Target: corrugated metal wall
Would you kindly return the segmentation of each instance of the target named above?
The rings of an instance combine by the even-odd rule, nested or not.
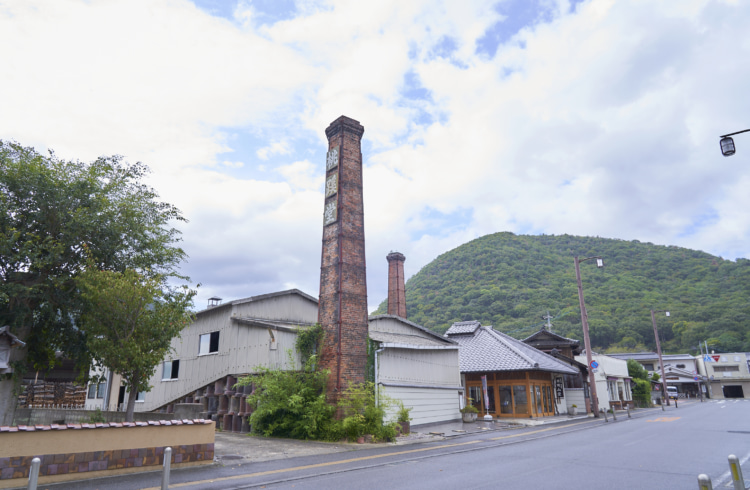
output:
[[[378,381],[384,383],[449,386],[455,387],[460,385],[460,379],[458,349],[435,350],[419,349],[399,349],[389,348],[379,354]]]
[[[406,408],[412,407],[413,409],[410,413],[412,425],[450,421],[460,419],[459,404],[459,391],[447,389],[417,388],[383,386],[380,393],[396,400],[401,400]],[[395,413],[392,408],[389,414],[390,419],[395,421]]]
[[[136,411],[151,411],[184,396],[229,374],[244,374],[256,372],[258,366],[285,369],[295,369],[300,367],[299,357],[294,348],[296,334],[281,330],[271,330],[276,342],[272,342],[268,329],[242,324],[232,320],[229,316],[260,318],[286,321],[311,323],[317,321],[317,308],[314,303],[295,295],[285,295],[232,306],[218,306],[215,310],[202,312],[198,318],[182,332],[181,338],[173,339],[172,344],[175,352],[169,359],[180,359],[178,380],[162,380],[162,365],[158,366],[150,381],[152,390],[146,394],[144,403],[136,403]],[[219,331],[219,348],[217,353],[198,355],[200,335]],[[294,365],[290,365],[288,353],[291,349]]]

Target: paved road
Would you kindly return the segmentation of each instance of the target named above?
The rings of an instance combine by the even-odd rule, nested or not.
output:
[[[563,424],[464,436],[433,443],[372,449],[231,466],[189,469],[173,472],[171,488],[200,489],[280,488],[350,488],[354,489],[425,488],[599,489],[684,489],[697,488],[697,474],[708,473],[716,489],[725,488],[729,480],[727,454],[735,454],[742,460],[744,473],[750,478],[750,400],[681,403],[679,408],[638,410],[630,420],[621,416],[617,422],[589,419]],[[48,488],[111,489],[158,488],[158,479],[152,474],[116,478],[105,482],[54,486]]]

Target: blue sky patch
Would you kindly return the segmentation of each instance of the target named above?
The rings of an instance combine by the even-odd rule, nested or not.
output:
[[[470,208],[459,207],[449,213],[444,213],[432,207],[425,207],[418,217],[409,221],[410,236],[412,240],[417,240],[423,236],[428,235],[438,237],[449,235],[457,229],[464,228],[472,222],[474,210]]]
[[[525,27],[532,26],[540,22],[552,20],[552,10],[544,5],[541,0],[508,0],[496,4],[494,8],[503,18],[492,25],[476,43],[476,53],[490,58],[494,57],[499,46],[505,43]]]

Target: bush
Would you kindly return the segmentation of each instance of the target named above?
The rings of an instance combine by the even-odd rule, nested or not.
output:
[[[648,380],[642,379],[634,379],[635,384],[635,388],[633,390],[633,400],[637,406],[643,408],[651,406],[651,384]]]
[[[479,411],[476,407],[470,404],[467,404],[464,408],[460,409],[461,414],[462,413],[478,413]]]
[[[401,423],[406,422],[410,422],[411,420],[410,413],[413,408],[414,407],[406,408],[402,401],[398,401],[397,422]]]
[[[396,437],[396,422],[385,423],[384,419],[387,409],[392,406],[393,401],[387,397],[381,396],[377,405],[375,398],[375,385],[371,381],[351,386],[343,393],[338,405],[344,416],[341,422],[343,432],[349,440],[354,440],[366,434],[372,434],[375,440],[391,441]],[[407,409],[407,415],[411,409]]]
[[[260,372],[256,375],[240,378],[236,386],[243,386],[253,383],[255,387],[254,393],[247,397],[247,402],[253,411],[249,418],[253,433],[269,436],[303,439],[329,439],[338,433],[330,427],[333,422],[334,408],[326,402],[326,384],[329,371],[314,371],[316,356],[311,354],[302,371],[285,371],[260,368]]]

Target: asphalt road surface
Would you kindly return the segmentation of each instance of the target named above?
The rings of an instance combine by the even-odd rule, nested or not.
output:
[[[233,466],[229,465],[186,469],[173,472],[170,487],[190,490],[262,488],[329,489],[433,489],[452,488],[565,489],[698,489],[697,476],[702,473],[709,475],[715,489],[732,488],[727,456],[732,453],[740,459],[743,471],[750,485],[750,400],[683,402],[677,408],[637,410],[631,419],[619,414],[618,420],[586,419],[566,423],[468,435],[430,443],[303,457]],[[113,490],[143,488],[159,490],[159,479],[152,474],[109,479],[105,481],[43,486],[50,489],[73,488],[80,490],[99,488]]]

